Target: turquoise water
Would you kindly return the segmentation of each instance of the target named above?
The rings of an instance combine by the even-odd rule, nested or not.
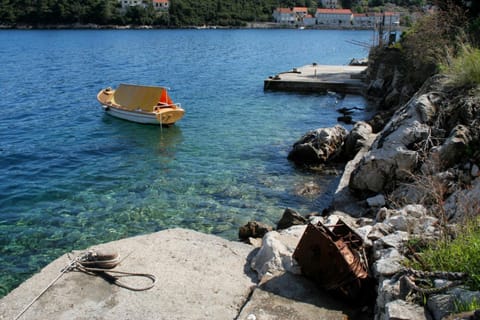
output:
[[[369,41],[373,33],[367,31],[251,30],[119,30],[20,31],[0,30],[0,90],[1,94],[0,141],[0,297],[59,255],[95,244],[173,227],[185,227],[236,240],[238,227],[253,219],[274,225],[287,206],[304,214],[321,210],[327,205],[335,177],[307,172],[294,167],[286,158],[293,143],[308,130],[335,125],[338,107],[366,106],[362,97],[348,96],[339,102],[333,96],[263,92],[263,80],[270,75],[314,62],[321,64],[346,64],[352,57],[362,58],[368,53],[350,44],[348,40]],[[144,126],[112,118],[104,114],[94,97],[101,88],[117,86],[120,82],[169,86],[174,101],[181,102],[187,115],[173,127]],[[311,181],[323,188],[319,196],[299,196],[297,190]]]

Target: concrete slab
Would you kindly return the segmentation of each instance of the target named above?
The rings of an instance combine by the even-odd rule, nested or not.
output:
[[[362,73],[366,70],[367,66],[320,65],[312,64],[292,69],[291,71],[283,72],[264,80],[264,90],[271,90],[308,92],[323,92],[330,91],[347,94],[363,94],[366,88],[366,84],[362,80]]]
[[[324,291],[320,290],[315,284],[302,276],[296,275],[289,273],[284,273],[270,278],[266,277],[262,279],[262,283],[254,292],[252,296],[239,315],[238,320],[304,320],[308,319],[339,320],[356,319],[361,320],[371,319],[372,315],[362,311],[363,306],[353,306],[350,304],[339,301]]]
[[[28,309],[20,319],[116,319],[234,319],[248,298],[255,284],[256,278],[249,266],[249,256],[254,248],[243,243],[228,241],[218,237],[184,229],[171,229],[152,234],[130,238],[101,245],[95,248],[115,250],[125,258],[115,270],[155,274],[158,283],[151,289],[146,291],[132,291],[110,284],[101,278],[78,272],[68,272]],[[37,274],[25,282],[0,301],[0,319],[14,319],[59,273],[69,263],[69,258],[65,255],[50,264]],[[146,285],[145,279],[139,278],[124,279],[134,286]]]

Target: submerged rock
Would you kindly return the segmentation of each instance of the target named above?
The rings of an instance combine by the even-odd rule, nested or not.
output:
[[[273,230],[274,229],[270,226],[260,222],[254,221],[249,221],[247,224],[239,228],[239,237],[241,240],[245,240],[249,238],[261,238],[268,232]]]

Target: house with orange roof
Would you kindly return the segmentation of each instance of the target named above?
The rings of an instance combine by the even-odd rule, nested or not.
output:
[[[308,7],[279,8],[274,9],[273,15],[274,21],[281,24],[304,24],[304,19],[312,19],[312,16],[308,12]]]
[[[337,9],[323,8],[319,8],[316,12],[316,22],[318,25],[335,26],[350,26],[352,22],[353,14],[350,9]]]
[[[153,6],[156,10],[168,10],[170,5],[170,1],[168,0],[152,0]]]

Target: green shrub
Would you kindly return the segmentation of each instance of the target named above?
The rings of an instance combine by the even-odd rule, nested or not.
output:
[[[480,49],[471,47],[470,45],[463,45],[461,49],[457,55],[452,59],[448,65],[442,65],[442,71],[449,76],[453,84],[459,86],[475,86],[480,84]]]
[[[473,290],[480,290],[480,217],[471,218],[471,219],[462,226],[454,239],[445,238],[430,244],[427,249],[420,254],[421,262],[415,261],[411,261],[411,267],[418,269],[433,271],[441,271],[464,272],[468,274],[468,278],[466,285]]]

